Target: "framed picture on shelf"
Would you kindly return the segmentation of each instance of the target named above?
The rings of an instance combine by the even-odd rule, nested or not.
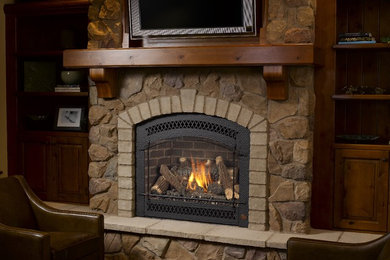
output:
[[[56,129],[54,130],[76,131],[84,131],[86,126],[85,109],[84,107],[59,107],[57,109],[54,128]]]

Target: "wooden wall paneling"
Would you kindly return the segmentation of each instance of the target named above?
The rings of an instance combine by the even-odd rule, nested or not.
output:
[[[381,0],[380,3],[380,8],[378,12],[380,17],[380,25],[381,23],[380,30],[380,35],[377,36],[380,37],[390,37],[390,17],[389,13],[390,7],[390,1],[386,0]],[[379,40],[381,39],[376,39]]]
[[[361,101],[357,100],[353,100],[351,101],[347,101],[346,104],[346,108],[345,115],[346,113],[345,130],[345,134],[361,134],[361,125],[362,121],[361,116],[361,111],[362,107],[361,105]]]
[[[365,32],[370,32],[372,33],[374,37],[376,37],[378,42],[379,42],[379,38],[378,38],[380,34],[379,12],[378,11],[380,7],[380,0],[364,0],[364,8],[362,9],[364,13],[363,20],[364,18],[363,25],[364,23],[363,30]]]
[[[342,135],[346,134],[346,128],[345,124],[346,120],[346,115],[347,117],[346,110],[347,102],[343,101],[338,101],[336,102],[335,103],[335,135]]]
[[[343,94],[346,92],[342,89],[346,86],[348,86],[348,77],[347,73],[348,63],[348,52],[342,51],[337,51],[336,63],[335,68],[336,72],[335,79],[335,86],[334,86],[336,94]]]
[[[364,17],[363,13],[364,7],[364,0],[359,0],[351,1],[352,0],[344,2],[342,1],[338,1],[340,2],[349,4],[348,5],[348,12],[346,17],[348,20],[348,32],[359,32],[363,31],[363,27]]]
[[[379,66],[378,64],[379,82],[379,87],[386,89],[389,94],[390,92],[390,51],[384,51],[378,53],[379,58],[378,60]]]

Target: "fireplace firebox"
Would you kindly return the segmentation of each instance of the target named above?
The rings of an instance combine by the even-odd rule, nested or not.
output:
[[[165,218],[234,225],[248,227],[249,156],[250,134],[248,129],[226,119],[200,114],[173,114],[144,122],[136,126],[136,216]]]

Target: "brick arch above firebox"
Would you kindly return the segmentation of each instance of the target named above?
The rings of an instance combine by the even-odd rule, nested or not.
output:
[[[250,133],[249,188],[249,214],[248,219],[249,225],[249,229],[260,230],[266,230],[268,225],[267,208],[267,162],[268,124],[265,118],[238,104],[221,99],[197,95],[196,89],[181,89],[180,95],[172,96],[162,96],[134,106],[120,113],[118,119],[118,215],[121,216],[133,217],[135,213],[135,184],[134,180],[135,176],[135,136],[134,125],[153,118],[165,115],[181,113],[196,113],[209,115],[227,119],[249,129]]]

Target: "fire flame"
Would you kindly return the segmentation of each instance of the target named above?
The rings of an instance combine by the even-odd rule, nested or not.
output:
[[[210,172],[210,168],[206,166],[206,162],[201,162],[197,160],[195,163],[192,157],[191,159],[191,166],[192,170],[187,184],[187,189],[194,190],[196,190],[197,186],[203,188],[204,192],[207,192],[207,188],[210,183],[212,182]]]

